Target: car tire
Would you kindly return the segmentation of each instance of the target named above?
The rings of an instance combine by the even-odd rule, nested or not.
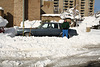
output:
[[[28,32],[23,35],[27,36],[32,36],[31,33]]]

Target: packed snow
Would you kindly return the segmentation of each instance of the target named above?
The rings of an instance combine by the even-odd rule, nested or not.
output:
[[[36,37],[32,36],[28,37],[22,36],[13,36],[16,34],[16,30],[18,27],[14,26],[16,27],[9,28],[5,28],[5,33],[0,33],[0,66],[3,67],[47,67],[45,66],[52,64],[50,65],[57,64],[54,66],[50,66],[52,67],[56,67],[60,66],[60,67],[65,65],[66,66],[77,64],[85,63],[85,62],[93,60],[99,60],[100,58],[100,51],[99,49],[100,45],[100,30],[91,29],[91,31],[90,32],[86,32],[86,27],[90,27],[94,25],[99,23],[100,19],[100,16],[99,18],[95,18],[95,16],[89,16],[91,17],[86,17],[83,19],[85,20],[80,23],[79,27],[74,27],[71,29],[75,29],[78,33],[80,35],[74,36],[68,39],[65,36],[64,38],[60,37],[47,37],[49,36],[43,37]],[[28,21],[28,19],[25,23],[26,27],[30,28],[31,27],[35,27],[35,25],[34,24],[39,22],[40,23],[40,21]],[[80,59],[76,61],[74,60],[78,57],[83,57],[85,56],[87,57],[92,56],[99,56],[99,57],[96,57],[96,59],[91,58],[87,59]],[[97,48],[95,50],[91,48],[96,48],[94,47],[98,47],[98,52],[97,50],[96,52]],[[23,24],[21,24],[21,27],[23,27]],[[41,24],[37,24],[36,24],[37,26]],[[29,23],[29,24],[26,23],[30,22]],[[62,60],[62,62],[59,61]],[[90,50],[91,49],[93,50]]]

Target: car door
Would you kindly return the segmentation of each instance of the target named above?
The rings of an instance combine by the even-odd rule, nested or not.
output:
[[[51,26],[52,28],[50,30],[50,34],[54,36],[59,36],[61,32],[61,30],[59,26],[59,23],[52,23]]]
[[[49,23],[44,23],[46,24],[43,24],[40,28],[36,30],[36,35],[42,36],[46,36],[50,35],[50,27]]]

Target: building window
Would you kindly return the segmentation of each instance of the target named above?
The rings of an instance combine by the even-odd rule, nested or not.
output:
[[[81,7],[81,9],[84,9],[84,7]]]

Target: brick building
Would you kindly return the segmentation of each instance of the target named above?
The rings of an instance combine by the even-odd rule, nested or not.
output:
[[[0,0],[0,8],[1,6],[4,10],[4,18],[8,20],[9,24],[7,26],[9,27],[17,25],[18,27],[23,19],[23,0],[4,0]],[[40,0],[24,0],[25,1],[24,5],[25,4],[24,8],[25,6],[25,19],[28,20],[40,20]]]
[[[94,6],[95,0],[41,0],[44,1],[50,1],[54,2],[53,7],[53,11],[52,15],[53,14],[58,14],[70,8],[72,8],[76,6],[76,10],[77,8],[79,10],[82,17],[92,15],[90,14],[94,14]],[[48,11],[52,10],[52,9],[48,9],[47,11]],[[46,9],[45,11],[46,12]],[[47,13],[48,15],[48,12]]]

